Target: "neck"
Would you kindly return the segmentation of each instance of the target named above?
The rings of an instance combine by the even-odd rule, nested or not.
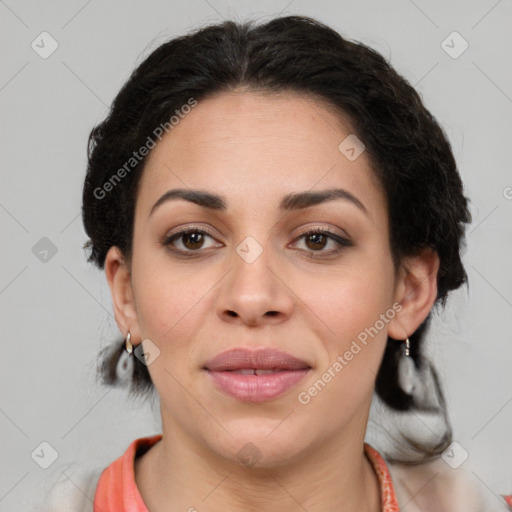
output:
[[[381,510],[379,483],[370,463],[364,454],[363,446],[365,425],[347,425],[346,431],[307,449],[283,463],[270,463],[249,467],[241,465],[238,461],[225,458],[200,445],[177,424],[166,424],[164,420],[164,437],[136,462],[135,471],[136,482],[145,503],[152,512],[169,512],[179,510],[194,512],[235,512],[251,510],[264,510],[270,512],[294,511],[323,512],[330,510],[345,512],[356,510],[360,512],[377,512]]]

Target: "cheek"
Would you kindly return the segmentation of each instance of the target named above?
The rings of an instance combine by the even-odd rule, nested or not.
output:
[[[208,299],[208,292],[211,285],[208,279],[195,277],[192,273],[183,270],[178,266],[173,266],[160,254],[166,251],[158,250],[152,254],[148,251],[147,256],[141,253],[133,261],[133,284],[138,320],[142,337],[150,339],[159,346],[161,351],[178,351],[189,344],[189,339],[195,326],[201,325],[200,320],[201,303]]]
[[[387,327],[395,312],[392,307],[394,278],[394,272],[391,260],[375,258],[360,259],[357,266],[348,266],[336,276],[318,280],[311,280],[308,287],[305,311],[312,310],[317,318],[314,324],[320,329],[316,334],[323,343],[322,354],[319,354],[317,373],[312,388],[300,390],[306,392],[305,401],[309,398],[316,403],[308,410],[328,415],[341,411],[354,413],[361,404],[370,397],[373,392],[375,380],[387,341]]]
[[[361,332],[374,325],[377,320],[391,308],[393,296],[394,273],[390,264],[374,262],[365,263],[361,260],[358,266],[345,267],[335,274],[328,275],[307,280],[299,294],[303,297],[308,310],[314,313],[316,320],[316,324],[320,326],[324,335],[320,338],[334,345],[346,345]]]
[[[356,415],[362,406],[371,400],[379,367],[387,341],[387,324],[393,316],[386,317],[386,312],[390,311],[392,298],[386,279],[375,280],[378,274],[358,274],[327,287],[310,289],[307,306],[312,309],[317,305],[316,313],[321,320],[314,323],[320,326],[318,334],[323,343],[322,352],[319,357],[314,379],[299,390],[298,402],[304,406],[299,407],[307,416],[306,420],[321,424],[328,418],[333,427]]]
[[[161,400],[171,410],[193,410],[197,406],[187,393],[183,393],[183,387],[190,386],[190,375],[197,371],[196,366],[201,357],[196,353],[199,347],[194,343],[201,325],[204,321],[205,309],[208,298],[208,279],[194,279],[192,275],[188,276],[179,270],[169,271],[170,266],[161,265],[144,265],[144,267],[134,271],[134,289],[137,299],[137,314],[141,337],[150,339],[159,349],[159,357],[147,368]]]

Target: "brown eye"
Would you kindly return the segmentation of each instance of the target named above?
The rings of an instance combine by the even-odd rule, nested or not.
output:
[[[178,253],[189,253],[200,252],[201,249],[205,249],[204,245],[207,239],[215,240],[208,232],[202,229],[192,228],[188,228],[180,231],[164,239],[163,244],[165,246],[169,246],[170,249]],[[216,245],[214,244],[209,247],[213,247]]]
[[[192,232],[182,235],[181,237],[183,241],[183,245],[188,249],[192,250],[201,248],[201,247],[204,242],[204,234],[197,232]]]
[[[319,233],[313,233],[306,236],[305,240],[307,245],[309,249],[314,250],[321,250],[326,246],[328,239],[326,235]]]
[[[304,239],[304,243],[305,247],[304,252],[315,253],[319,255],[334,255],[353,245],[353,243],[348,239],[341,236],[336,233],[326,230],[315,228],[302,233],[296,240]],[[329,244],[330,241],[334,247],[330,250],[324,250]],[[317,257],[316,254],[313,256]]]

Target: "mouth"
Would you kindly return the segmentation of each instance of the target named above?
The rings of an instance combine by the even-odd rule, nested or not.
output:
[[[228,370],[223,370],[223,371],[241,375],[267,375],[285,371],[293,371],[295,370],[284,368],[273,369],[251,368],[246,369]]]
[[[213,381],[217,389],[243,402],[263,402],[277,397],[293,387],[308,374],[312,367],[305,361],[275,349],[263,349],[256,351],[251,351],[242,348],[224,352],[207,361],[203,367]]]
[[[243,348],[235,348],[221,353],[209,360],[204,364],[203,369],[214,371],[229,371],[250,370],[259,371],[268,370],[272,371],[293,370],[299,370],[312,368],[307,362],[289,354],[272,348],[261,349],[253,351]]]

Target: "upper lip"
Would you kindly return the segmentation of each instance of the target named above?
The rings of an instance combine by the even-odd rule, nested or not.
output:
[[[243,348],[236,348],[221,353],[210,359],[204,364],[204,368],[213,371],[220,371],[244,369],[278,369],[289,370],[307,369],[312,368],[308,363],[289,354],[272,348],[266,348],[253,351]]]

